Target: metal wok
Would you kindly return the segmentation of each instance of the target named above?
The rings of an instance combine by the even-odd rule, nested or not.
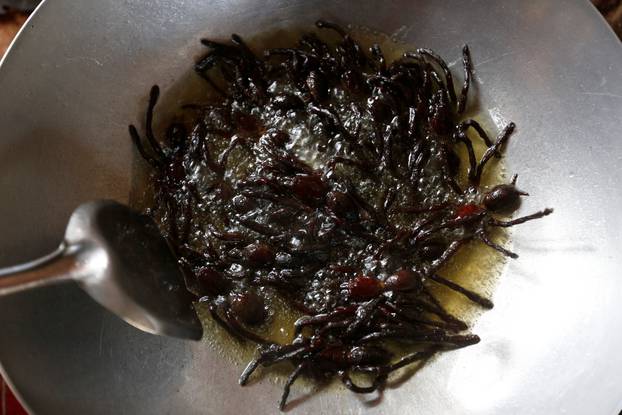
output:
[[[434,48],[450,61],[459,57],[461,44],[468,43],[473,53],[482,113],[494,121],[514,120],[519,127],[507,150],[507,170],[521,174],[521,182],[535,197],[523,204],[522,213],[546,206],[556,207],[555,214],[535,225],[514,230],[512,239],[521,257],[507,266],[494,294],[496,308],[482,316],[473,328],[484,340],[475,346],[442,355],[399,387],[386,389],[380,399],[331,390],[311,392],[302,385],[294,388],[292,413],[473,414],[523,413],[614,414],[622,409],[622,313],[620,309],[622,254],[622,192],[622,142],[618,125],[622,117],[622,46],[587,1],[444,1],[234,0],[226,1],[56,0],[43,3],[16,41],[0,69],[0,267],[45,254],[57,245],[70,212],[83,201],[108,197],[127,202],[131,188],[133,157],[126,126],[142,117],[147,89],[156,82],[165,90],[188,72],[192,58],[202,52],[197,40],[202,36],[221,38],[234,32],[247,36],[278,27],[309,26],[319,17],[379,29],[407,42]],[[244,389],[236,385],[240,368],[223,359],[210,345],[153,336],[135,330],[99,307],[75,286],[61,286],[0,299],[0,358],[2,369],[29,409],[35,414],[274,414],[281,387],[265,378]]]

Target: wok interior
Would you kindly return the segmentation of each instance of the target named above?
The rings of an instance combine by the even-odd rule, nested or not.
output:
[[[450,62],[460,57],[460,47],[467,42],[473,51],[481,108],[494,122],[516,121],[519,132],[508,148],[508,171],[520,173],[522,182],[536,197],[523,205],[523,213],[545,206],[565,207],[549,220],[514,234],[514,243],[522,257],[509,266],[495,294],[496,309],[483,317],[474,330],[484,338],[481,345],[442,356],[398,388],[389,387],[382,396],[357,397],[347,393],[313,393],[308,387],[295,388],[295,413],[334,413],[337,408],[374,413],[401,413],[407,408],[419,408],[426,413],[493,413],[500,408],[580,408],[589,400],[592,410],[613,411],[612,392],[621,381],[622,361],[585,357],[583,350],[592,349],[592,356],[610,356],[622,339],[612,332],[604,342],[605,328],[622,318],[609,316],[613,301],[608,294],[621,286],[613,278],[618,255],[608,246],[619,246],[620,237],[607,230],[606,223],[620,223],[611,211],[597,213],[578,200],[603,200],[603,186],[612,181],[606,166],[615,166],[620,151],[605,120],[620,119],[620,108],[598,95],[575,96],[578,83],[587,91],[602,91],[602,78],[613,88],[620,83],[620,75],[600,68],[617,67],[622,59],[610,47],[600,20],[582,5],[563,5],[564,14],[556,14],[555,3],[526,2],[509,7],[482,1],[466,6],[461,2],[406,1],[353,3],[345,1],[243,1],[131,2],[121,5],[114,0],[102,0],[78,7],[70,0],[58,0],[42,6],[0,70],[0,125],[11,125],[0,141],[0,230],[0,261],[4,266],[46,253],[58,244],[71,211],[82,202],[104,197],[128,202],[136,166],[126,125],[142,122],[149,87],[156,82],[165,91],[187,76],[193,60],[204,52],[198,43],[200,37],[223,39],[236,32],[245,37],[283,27],[310,27],[318,17],[381,30],[411,44],[433,48]],[[34,413],[240,413],[252,408],[255,413],[273,413],[281,387],[265,380],[241,390],[237,383],[240,368],[226,360],[209,345],[152,336],[134,330],[99,307],[71,284],[0,299],[1,352],[2,366]],[[589,399],[577,400],[579,388],[590,385],[590,379],[608,379],[601,387],[589,389]],[[587,132],[602,139],[586,158],[581,157]],[[592,311],[587,321],[573,305],[580,300]],[[583,284],[584,272],[599,280],[598,288]],[[620,195],[607,195],[609,203],[620,204]],[[568,27],[583,27],[584,31],[561,30]],[[593,61],[603,62],[597,69],[588,64]],[[570,183],[569,171],[579,172]],[[590,338],[604,340],[597,347]],[[582,330],[585,335],[578,338],[572,334]]]

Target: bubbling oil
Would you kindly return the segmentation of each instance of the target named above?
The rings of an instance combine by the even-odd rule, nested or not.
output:
[[[495,284],[502,272],[505,264],[505,256],[479,242],[471,242],[463,247],[438,273],[443,276],[488,298],[492,297]],[[167,89],[160,102],[156,116],[155,131],[161,131],[173,120],[183,120],[185,112],[178,110],[183,104],[200,104],[215,99],[210,87],[192,71],[183,76]],[[256,346],[248,342],[241,342],[230,335],[212,319],[206,304],[198,302],[195,307],[204,326],[204,343],[224,358],[240,368],[254,357]],[[294,323],[302,314],[292,309],[280,296],[266,288],[270,317],[264,325],[255,330],[260,335],[273,343],[286,344],[293,340]],[[324,161],[320,153],[313,148],[312,132],[291,120],[280,120],[277,126],[288,131],[292,139],[288,147],[299,157],[315,167],[321,166]],[[348,28],[351,35],[366,51],[373,43],[380,46],[388,63],[394,60],[408,50],[415,50],[414,46],[397,42],[388,35],[360,27]],[[430,289],[448,311],[471,325],[483,310],[458,293],[438,284],[431,284]],[[292,47],[306,30],[280,29],[260,34],[253,38],[244,39],[251,48],[257,52],[267,48]],[[153,195],[144,161],[138,158],[135,164],[133,187],[130,197],[130,203],[141,210],[153,203]],[[485,189],[507,181],[502,159],[493,158],[488,164],[481,179],[481,188]],[[280,384],[291,370],[290,366],[277,365],[276,369],[261,373]],[[510,244],[508,230],[494,229],[490,235],[497,243],[508,248]],[[485,152],[486,146],[478,136],[470,134],[477,159]],[[494,123],[483,116],[473,115],[486,131],[495,131]],[[465,167],[468,160],[464,145],[455,149]],[[230,156],[237,165],[244,164],[243,154],[234,152]],[[458,179],[463,186],[467,181],[466,170],[462,167]],[[340,113],[346,126],[353,114]],[[265,121],[271,121],[271,114],[258,114]],[[397,347],[398,355],[413,349]],[[331,35],[324,32],[316,32],[320,37],[326,39]],[[473,103],[474,97],[470,96],[470,107],[478,107]],[[397,346],[389,344],[389,348],[395,350]]]

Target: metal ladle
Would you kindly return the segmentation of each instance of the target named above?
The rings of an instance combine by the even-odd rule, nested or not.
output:
[[[96,301],[133,326],[150,333],[190,339],[201,339],[203,330],[192,306],[192,297],[186,288],[183,275],[172,252],[153,221],[123,205],[112,201],[99,201],[81,205],[73,213],[66,229],[64,241],[55,252],[34,261],[0,270],[0,295],[5,295],[43,286],[73,280]]]

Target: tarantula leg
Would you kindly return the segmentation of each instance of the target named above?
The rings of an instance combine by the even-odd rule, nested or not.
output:
[[[301,332],[304,327],[311,325],[315,325],[325,323],[333,322],[344,317],[349,317],[356,311],[356,307],[352,306],[347,307],[338,307],[333,311],[329,313],[317,314],[313,316],[304,316],[298,319],[294,324],[295,330],[294,335],[297,336]]]
[[[480,337],[473,334],[457,334],[453,335],[444,333],[437,333],[439,334],[421,335],[416,335],[413,337],[415,341],[427,342],[437,346],[456,348],[463,348],[480,342]]]
[[[453,78],[448,66],[444,60],[440,56],[430,49],[426,48],[420,48],[415,51],[419,54],[428,57],[441,68],[445,77],[446,83],[446,88],[449,94],[450,100],[455,103],[456,101],[456,94],[453,82]]]
[[[370,49],[371,54],[377,64],[377,68],[379,72],[383,73],[386,72],[386,60],[382,51],[379,45],[377,44],[373,44]]]
[[[195,63],[194,70],[199,74],[204,73],[214,67],[218,62],[218,56],[210,52],[202,57],[199,61]]]
[[[140,136],[135,126],[130,124],[129,128],[129,132],[132,140],[139,153],[144,160],[155,169],[159,170],[162,165],[160,161],[150,156],[146,151],[142,144]]]
[[[362,174],[368,176],[373,177],[373,171],[374,167],[367,163],[345,157],[339,156],[334,156],[327,164],[326,170],[332,172],[334,171],[337,165],[341,164],[355,168]]]
[[[153,131],[153,113],[158,100],[160,91],[158,86],[154,85],[150,91],[149,101],[146,113],[145,128],[145,135],[154,154],[155,152],[155,157],[150,156],[143,145],[139,134],[135,126],[130,124],[129,128],[129,132],[134,144],[143,158],[153,167],[157,169],[161,167],[166,158],[161,146],[155,138]]]
[[[461,348],[480,342],[479,336],[470,334],[463,335],[459,334],[452,335],[442,331],[437,331],[431,330],[427,332],[420,330],[409,330],[402,328],[393,329],[388,328],[368,334],[358,340],[362,343],[375,341],[383,339],[392,339],[401,342],[430,343],[439,346],[447,346]]]
[[[550,214],[553,213],[553,209],[547,208],[543,210],[530,215],[529,215],[512,220],[508,221],[500,221],[493,218],[489,221],[489,225],[499,227],[509,227],[527,222],[528,221],[541,218]]]
[[[382,152],[380,157],[381,163],[380,167],[381,171],[387,168],[392,171],[393,165],[393,143],[394,135],[393,128],[392,128],[382,134]]]
[[[242,336],[231,328],[220,315],[218,311],[218,305],[214,301],[210,301],[208,305],[208,309],[213,319],[223,328],[233,336],[239,340],[245,340]]]
[[[422,290],[422,294],[426,297],[431,304],[428,309],[428,311],[439,316],[442,320],[455,325],[461,330],[465,330],[469,327],[465,322],[457,318],[445,310],[445,309],[432,293],[424,286]],[[428,303],[422,302],[420,303],[422,306]]]
[[[238,321],[231,311],[228,305],[225,304],[225,300],[220,298],[210,301],[208,308],[215,321],[235,337],[243,341],[248,340],[261,344],[267,344],[268,342],[261,337],[245,329]],[[221,317],[221,313],[224,314],[225,319]]]
[[[186,204],[184,214],[183,225],[181,228],[181,232],[180,243],[187,243],[191,231],[192,223],[193,212],[193,208],[191,200],[186,200]]]
[[[229,94],[226,92],[219,86],[216,83],[207,73],[197,71],[197,74],[208,83],[208,85],[222,97],[229,97]]]
[[[227,162],[230,154],[235,148],[239,146],[246,147],[246,142],[243,137],[235,136],[231,141],[229,145],[218,158],[219,169],[223,172],[226,168]]]
[[[271,237],[279,235],[278,231],[274,230],[270,226],[259,223],[248,219],[238,218],[238,222],[245,227],[262,235]]]
[[[286,404],[290,391],[290,389],[293,384],[302,373],[305,368],[306,368],[308,364],[307,362],[303,362],[299,364],[289,376],[284,386],[283,391],[279,404],[279,408],[282,412]]]
[[[463,195],[464,193],[464,191],[460,186],[455,179],[455,178],[450,177],[449,176],[447,181],[449,185],[454,192],[459,195]]]
[[[212,156],[212,152],[209,147],[208,141],[206,139],[202,139],[199,147],[202,154],[201,155],[206,164],[209,168],[211,170],[219,176],[222,177],[225,173],[220,169],[220,165],[216,162]],[[209,130],[205,132],[210,132]]]
[[[410,232],[409,237],[412,238],[411,243],[413,245],[429,236],[433,232],[448,227],[453,226],[447,221],[443,222],[427,230],[423,229],[429,225],[431,225],[442,217],[445,209],[451,207],[452,205],[448,203],[442,203],[423,208],[415,207],[409,208],[405,208],[404,213],[430,213],[427,217],[416,224],[416,225]]]
[[[261,200],[266,200],[284,207],[295,209],[303,211],[308,211],[311,209],[300,202],[296,199],[292,197],[284,196],[276,194],[277,195],[264,191],[260,191],[244,190],[241,194],[249,198]]]
[[[441,255],[438,259],[434,260],[432,263],[425,271],[424,277],[429,277],[433,274],[444,265],[453,257],[464,244],[472,238],[470,237],[465,237],[458,240],[453,241]]]
[[[261,362],[260,358],[256,358],[249,362],[248,364],[240,376],[239,380],[238,381],[241,386],[243,386],[247,383],[250,376],[257,368],[261,363]]]
[[[357,192],[354,186],[350,183],[348,183],[347,188],[348,193],[352,198],[357,205],[363,210],[369,214],[370,218],[379,223],[383,225],[386,225],[385,218],[380,213]]]
[[[252,242],[247,238],[240,232],[222,232],[218,231],[214,225],[209,225],[207,228],[209,235],[220,241],[221,243],[226,244],[238,245],[242,244],[247,245]]]
[[[406,366],[411,364],[428,358],[438,351],[439,348],[433,347],[427,350],[413,353],[402,358],[398,361],[394,363],[389,366],[388,373],[392,372]]]
[[[156,139],[153,130],[153,120],[154,110],[156,105],[159,98],[160,91],[158,85],[153,85],[150,92],[149,102],[146,115],[146,136],[149,143],[153,150],[160,159],[164,159],[165,157],[164,153],[160,145]]]
[[[346,371],[340,371],[339,374],[341,380],[345,387],[351,391],[356,393],[363,394],[371,393],[379,389],[386,381],[387,376],[383,374],[381,375],[377,375],[371,385],[367,386],[362,386],[358,385],[352,381],[349,375]]]
[[[338,24],[320,19],[316,21],[316,26],[319,28],[324,28],[331,29],[335,31],[342,37],[349,37],[348,33],[339,25]]]
[[[160,200],[164,205],[168,207],[171,217],[178,217],[178,206],[171,194],[167,192],[166,194],[159,195]],[[168,237],[171,241],[175,242],[179,242],[179,236],[177,223],[172,220],[168,220]]]
[[[494,144],[488,135],[480,124],[476,121],[472,119],[468,119],[458,123],[457,130],[464,133],[470,128],[474,129],[482,140],[483,140],[487,147],[492,147]]]
[[[458,319],[444,310],[445,309],[440,309],[426,302],[422,301],[417,301],[415,304],[421,309],[431,314],[436,316],[442,320],[439,324],[426,324],[435,327],[436,327],[454,332],[462,331],[468,329],[468,327],[466,323]]]
[[[485,308],[489,309],[493,308],[493,303],[489,300],[472,291],[465,288],[460,285],[441,276],[437,274],[433,274],[429,276],[429,279],[437,283],[444,285],[449,288],[453,290],[462,294],[470,300],[480,305]]]
[[[401,61],[403,62],[407,62],[411,60],[415,62],[413,63],[419,64],[423,64],[425,63],[423,55],[417,52],[409,51],[402,53]]]
[[[356,331],[368,322],[372,318],[374,313],[378,310],[378,305],[386,301],[386,297],[383,296],[375,298],[364,303],[359,306],[355,313],[355,319],[348,326],[345,332],[345,336],[347,337],[351,336],[356,333]]]
[[[228,305],[225,309],[226,322],[229,326],[246,339],[260,344],[265,344],[269,343],[267,340],[248,330],[243,327],[238,320],[231,310]]]
[[[474,181],[477,173],[477,164],[473,147],[472,143],[469,137],[462,131],[458,131],[456,134],[456,139],[461,142],[465,145],[467,150],[469,162],[469,166],[468,175],[470,181]]]
[[[394,189],[388,189],[384,191],[382,197],[381,214],[385,217],[388,223],[388,216],[394,203],[396,199],[397,194]]]
[[[275,344],[271,344],[266,346],[259,346],[259,356],[251,361],[243,371],[239,379],[239,384],[243,386],[247,383],[249,378],[259,365],[265,366],[269,366],[285,360],[291,359],[296,357],[300,354],[305,352],[309,347],[305,344],[291,344],[283,346]]]
[[[255,54],[252,51],[244,41],[238,34],[232,34],[231,37],[231,41],[241,50],[246,54],[251,57],[255,58]]]
[[[404,311],[398,309],[390,303],[385,303],[380,309],[384,315],[393,319],[394,320],[418,326],[422,325],[426,326],[430,326],[454,332],[463,330],[463,328],[451,323],[443,321],[437,321],[422,317],[414,317],[407,315]]]
[[[419,142],[415,144],[408,157],[408,163],[410,178],[411,182],[415,183],[421,176],[424,168],[430,157],[430,150],[428,147],[424,146],[423,141],[419,141]]]
[[[328,48],[328,45],[321,40],[313,33],[303,34],[299,41],[299,45],[307,48],[311,52],[317,55],[317,56],[321,56],[328,55],[330,52]]]
[[[206,47],[215,50],[229,50],[234,48],[232,46],[221,43],[205,38],[201,38],[200,41],[201,44]]]
[[[210,52],[202,58],[195,64],[194,68],[195,72],[202,78],[220,95],[227,98],[230,95],[226,92],[219,86],[216,83],[207,73],[210,69],[216,65],[219,57]]]
[[[478,186],[481,179],[481,176],[484,168],[487,163],[494,154],[498,153],[500,149],[507,141],[511,135],[515,128],[515,124],[511,121],[504,129],[499,136],[493,146],[488,148],[483,155],[478,165],[476,174],[472,184]]]
[[[326,333],[332,330],[339,329],[346,329],[346,331],[352,325],[353,321],[354,320],[344,320],[340,321],[335,321],[329,322],[323,327],[319,330],[317,332],[318,335],[322,336]]]
[[[417,214],[438,212],[452,206],[448,202],[444,202],[429,206],[424,207],[420,206],[406,206],[399,208],[399,212],[404,213]],[[422,225],[425,226],[431,223],[427,222]],[[417,226],[418,229],[421,226]]]
[[[309,112],[318,116],[323,124],[327,126],[327,128],[331,130],[332,135],[340,134],[348,141],[354,143],[356,141],[352,135],[348,132],[340,118],[339,115],[328,109],[320,107],[314,104],[310,103],[308,106],[308,110]]]
[[[514,259],[518,258],[518,254],[508,250],[497,244],[491,240],[490,240],[488,236],[484,230],[481,230],[476,233],[478,239],[479,239],[486,245],[496,250],[504,255]]]
[[[472,64],[469,47],[465,44],[462,50],[463,60],[464,76],[464,80],[460,95],[458,99],[457,106],[457,113],[462,114],[466,108],[467,98],[472,76]]]
[[[396,245],[406,239],[410,233],[410,231],[406,229],[402,228],[397,230],[397,232],[394,237],[384,242],[379,246],[374,255],[374,259],[380,259],[382,255],[386,252],[386,250]]]
[[[438,73],[434,69],[431,64],[427,63],[426,66],[428,69],[429,74],[431,78],[437,85],[440,90],[440,92],[443,96],[446,101],[451,101],[450,93],[447,86],[445,84]]]

